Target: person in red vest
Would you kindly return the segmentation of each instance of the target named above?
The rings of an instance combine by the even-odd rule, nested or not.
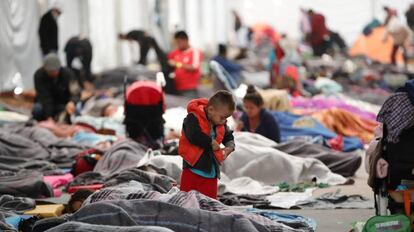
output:
[[[168,54],[169,65],[175,69],[175,75],[174,80],[176,89],[180,95],[193,99],[198,97],[198,93],[197,89],[201,75],[201,69],[200,69],[202,58],[202,53],[197,49],[190,47],[189,40],[187,33],[183,31],[177,31],[174,36],[177,48]]]
[[[316,56],[320,56],[327,52],[329,48],[329,37],[330,33],[325,23],[325,18],[322,14],[314,12],[313,10],[309,10],[308,12],[309,18],[311,25],[311,32],[308,39],[312,47],[314,55]]]
[[[220,166],[223,162],[235,148],[234,138],[232,132],[226,124],[226,119],[232,115],[235,109],[235,102],[231,92],[220,90],[209,99],[202,98],[190,100],[187,107],[188,114],[183,123],[182,133],[179,142],[179,147],[178,152],[183,158],[183,169],[180,190],[188,192],[188,191],[195,190],[214,199],[217,199],[217,180],[220,176]],[[224,144],[225,148],[221,149],[219,144]]]

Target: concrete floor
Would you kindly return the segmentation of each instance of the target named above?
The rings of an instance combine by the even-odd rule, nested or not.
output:
[[[351,223],[358,221],[365,221],[376,214],[374,209],[346,209],[324,210],[313,210],[304,209],[300,210],[276,210],[279,212],[299,215],[311,218],[317,221],[317,232],[346,232],[351,230]],[[355,182],[353,185],[341,186],[335,186],[324,189],[318,189],[314,191],[313,195],[318,196],[324,193],[336,191],[337,189],[341,189],[341,192],[348,195],[354,194],[358,194],[373,200],[373,193],[370,187],[366,184],[368,176],[364,167],[364,163],[362,163],[354,178]]]
[[[299,215],[311,218],[317,221],[317,232],[346,232],[350,231],[352,223],[358,221],[365,221],[374,215],[376,211],[369,209],[338,209],[334,210],[284,210],[279,212]]]

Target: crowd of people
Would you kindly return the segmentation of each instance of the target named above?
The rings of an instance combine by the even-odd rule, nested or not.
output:
[[[155,51],[161,71],[164,75],[167,86],[159,86],[154,77],[148,81],[138,81],[128,86],[112,86],[116,89],[96,89],[97,79],[91,68],[93,56],[93,42],[83,35],[75,35],[68,40],[62,50],[58,43],[59,27],[56,19],[65,11],[54,7],[41,18],[39,28],[40,45],[44,64],[33,74],[36,95],[31,114],[35,125],[48,130],[58,137],[71,138],[74,144],[60,146],[59,141],[43,146],[46,142],[33,137],[40,132],[22,133],[33,128],[8,128],[12,135],[28,136],[39,149],[76,149],[76,156],[66,157],[73,163],[72,172],[75,176],[67,186],[78,187],[85,183],[97,189],[78,190],[66,206],[63,213],[85,212],[85,205],[116,193],[117,189],[138,188],[146,193],[128,195],[131,199],[149,197],[157,191],[167,195],[178,182],[181,192],[197,191],[210,199],[242,203],[247,194],[236,194],[234,198],[218,193],[221,174],[227,175],[222,182],[231,188],[233,179],[239,171],[249,177],[242,180],[252,182],[262,190],[274,184],[266,169],[250,171],[249,167],[258,167],[247,160],[237,172],[228,171],[238,165],[232,155],[237,154],[242,159],[252,153],[248,146],[255,147],[254,153],[262,151],[270,161],[278,157],[292,169],[293,182],[312,177],[306,176],[308,172],[335,185],[346,183],[345,177],[354,175],[361,163],[361,156],[352,152],[365,147],[374,136],[374,131],[379,123],[374,119],[381,105],[395,89],[410,105],[411,82],[396,83],[385,76],[399,74],[409,76],[407,66],[410,58],[408,50],[412,45],[411,33],[414,28],[414,4],[406,12],[407,26],[399,20],[396,10],[384,6],[385,22],[375,26],[384,29],[383,41],[392,40],[389,65],[369,66],[376,63],[366,58],[359,60],[348,55],[348,47],[339,33],[328,27],[324,15],[312,9],[301,9],[300,28],[302,35],[298,42],[284,34],[280,34],[270,25],[253,26],[244,24],[240,16],[234,11],[234,41],[217,45],[217,55],[192,46],[189,34],[182,30],[176,31],[172,36],[174,47],[170,52],[164,51],[150,33],[144,30],[134,30],[116,35],[119,40],[137,44],[140,49],[135,66],[146,68],[150,62],[148,58],[151,48]],[[167,103],[172,101],[185,108],[179,132],[165,127]],[[170,156],[180,156],[179,174],[174,172],[177,164],[169,160],[159,164],[153,150],[166,152]],[[208,96],[201,92],[203,76],[212,81],[222,82],[219,89],[212,89],[208,82]],[[53,171],[61,161],[45,156],[42,162],[32,166],[48,165]],[[403,70],[394,71],[398,65],[397,56],[400,49],[403,54]],[[360,101],[365,94],[374,94],[373,104]],[[91,190],[99,189],[108,190],[114,186],[113,191],[105,196]],[[265,85],[259,86],[257,73],[264,73]],[[66,66],[59,58],[59,50],[66,52]],[[207,76],[202,67],[205,62],[210,64],[211,71]],[[76,141],[83,141],[94,148],[78,147]],[[122,185],[132,176],[143,183],[129,182],[127,186]],[[368,34],[375,27],[371,25],[363,30]],[[378,74],[371,70],[378,67],[385,70]],[[239,137],[243,153],[237,151]],[[104,125],[114,126],[108,132]],[[0,139],[8,134],[0,131]],[[112,154],[122,154],[116,158],[111,159]],[[223,207],[213,200],[214,207]],[[295,152],[303,157],[293,157]],[[361,98],[354,99],[357,92]],[[138,163],[146,168],[140,169]],[[198,201],[204,200],[197,196]]]

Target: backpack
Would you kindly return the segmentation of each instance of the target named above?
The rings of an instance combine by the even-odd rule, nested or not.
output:
[[[366,223],[364,227],[363,232],[411,232],[411,229],[410,220],[407,216],[400,214],[397,215],[379,216],[377,216],[371,217]]]
[[[155,82],[149,81],[137,81],[127,88],[125,86],[125,112],[124,110],[125,117],[124,121],[125,127],[128,137],[152,148],[158,149],[160,146],[159,141],[163,141],[164,131],[164,122],[163,115],[166,109],[165,102],[165,96],[163,90]]]
[[[380,126],[376,128],[375,134],[375,138],[371,141],[367,150],[366,151],[365,168],[366,170],[369,175],[367,183],[370,187],[374,189],[374,192],[376,192],[377,186],[376,187],[377,171],[377,163],[383,156],[383,146],[384,148],[383,138],[384,134],[383,125],[380,125]]]
[[[72,166],[71,172],[73,176],[77,176],[82,173],[93,170],[96,164],[103,154],[102,152],[96,149],[90,149],[80,153],[75,157],[75,161]]]
[[[366,151],[366,156],[365,163],[366,161],[365,167],[369,175],[367,183],[371,188],[375,189],[375,181],[377,177],[376,174],[376,169],[377,163],[382,156],[383,154],[383,150],[382,152],[383,146],[382,137],[377,137],[379,138],[374,138],[370,143],[368,148]]]

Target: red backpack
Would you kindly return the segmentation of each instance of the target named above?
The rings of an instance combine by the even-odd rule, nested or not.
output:
[[[93,171],[94,168],[99,159],[103,156],[103,152],[93,148],[94,149],[90,149],[78,154],[75,158],[75,163],[73,164],[71,172],[73,176],[76,176],[82,173],[89,171]]]

